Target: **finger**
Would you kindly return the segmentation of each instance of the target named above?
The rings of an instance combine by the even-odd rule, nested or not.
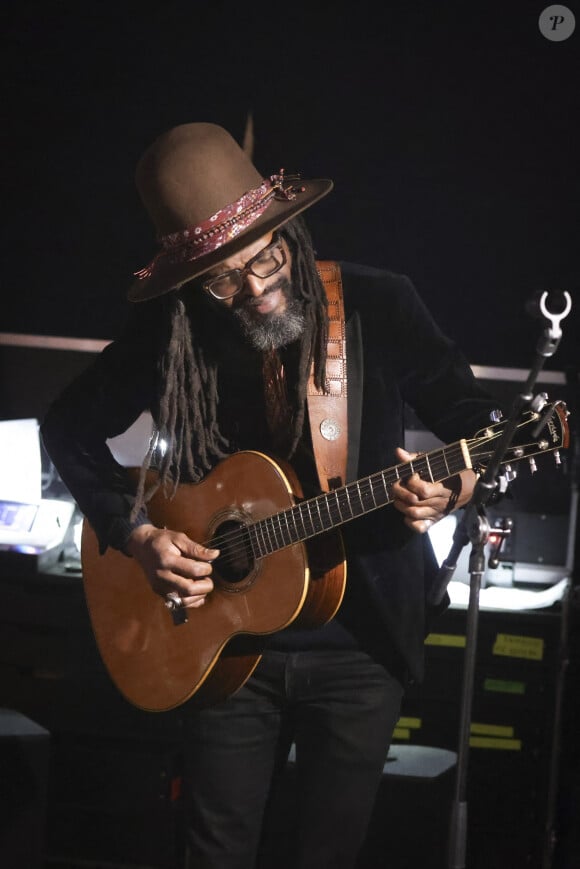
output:
[[[207,578],[206,579],[190,582],[182,588],[181,595],[184,608],[194,608],[202,606],[205,602],[207,597],[214,588],[214,584],[211,579]]]
[[[413,520],[408,517],[405,520],[405,524],[409,527],[415,532],[421,534],[427,533],[430,529],[435,523],[435,520],[429,519]]]
[[[394,504],[397,509],[403,509],[407,506],[414,505],[419,502],[419,498],[417,494],[409,490],[403,484],[398,482],[393,487],[392,492],[394,500]]]
[[[202,580],[189,582],[183,581],[175,581],[171,583],[166,582],[158,586],[158,593],[166,599],[168,594],[173,593],[177,595],[181,602],[181,606],[189,607],[201,605],[212,591],[215,586],[210,578]]]
[[[186,597],[182,598],[183,603],[183,607],[187,609],[199,608],[203,606],[206,602],[207,595],[195,595],[197,596]]]
[[[397,508],[406,515],[415,520],[424,519],[439,519],[444,515],[447,504],[447,498],[434,498],[426,501],[422,501],[412,504],[405,504],[401,502]]]
[[[427,500],[437,498],[443,498],[448,499],[451,493],[440,481],[435,483],[422,479],[418,474],[414,474],[405,481],[405,486],[408,491],[412,492],[418,496],[420,500]]]
[[[396,454],[400,461],[405,462],[411,461],[419,455],[415,452],[413,453],[409,452],[401,447],[396,447]]]
[[[179,550],[181,554],[189,558],[209,562],[215,560],[219,555],[219,549],[208,548],[203,545],[192,540],[186,535],[180,532],[172,536],[172,541]]]
[[[155,547],[157,555],[156,574],[159,579],[171,582],[176,577],[182,577],[193,580],[207,576],[212,572],[212,562],[219,554],[219,550],[208,548],[192,540],[181,532],[166,532],[165,535],[160,535],[155,542]]]
[[[214,584],[210,577],[196,581],[182,582],[179,586],[181,597],[195,597],[201,595],[207,595],[213,590]]]
[[[430,488],[433,484],[422,480],[419,474],[415,472],[408,477],[396,483],[394,487],[396,491],[401,493],[405,490],[412,492],[423,499],[431,496]],[[396,447],[396,455],[404,462],[410,462],[417,458],[420,454],[417,452],[410,452],[401,447]]]
[[[443,515],[440,512],[430,507],[422,507],[415,508],[409,508],[399,511],[403,513],[406,521],[413,522],[428,521],[436,521]]]
[[[172,574],[187,579],[195,580],[210,576],[212,572],[212,564],[207,561],[201,561],[191,557],[186,557],[178,555],[168,559],[165,559],[164,568],[159,574],[161,578],[170,580]]]
[[[393,489],[394,504],[398,509],[403,510],[412,507],[428,507],[437,510],[444,509],[449,500],[449,496],[447,491],[438,487],[432,487],[429,483],[427,489],[422,488],[419,492],[410,490],[398,484]]]

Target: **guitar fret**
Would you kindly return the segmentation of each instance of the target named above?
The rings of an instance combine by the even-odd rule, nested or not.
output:
[[[445,464],[448,474],[449,476],[451,474],[447,461],[446,451],[442,449],[441,454],[441,455]]]
[[[276,550],[277,537],[273,519],[275,517],[269,517],[263,521],[263,526],[264,532],[267,542],[268,548],[270,553]]]
[[[295,541],[301,540],[301,537],[305,536],[305,528],[302,522],[303,532],[301,535],[296,520],[299,515],[301,519],[300,509],[299,511],[299,505],[286,512],[292,517],[294,527],[294,531]]]
[[[386,477],[385,472],[382,472],[380,475],[382,487],[383,487],[385,496],[387,500],[386,503],[390,502],[391,497],[389,488]],[[399,478],[398,471],[395,467],[397,479]]]
[[[283,537],[281,533],[281,527],[280,522],[277,516],[272,516],[271,519],[270,524],[276,545],[270,549],[272,551],[281,548],[284,543]]]
[[[305,527],[300,504],[298,504],[291,510],[295,531],[297,541],[308,536]]]
[[[326,494],[323,499],[325,508],[326,509],[331,527],[334,527],[337,523],[338,520],[336,514],[332,512],[331,503],[332,494]]]
[[[387,479],[384,473],[376,474],[375,473],[375,477],[378,477],[377,484],[382,488],[385,501],[381,501],[380,503],[388,504],[391,499],[391,494],[389,490],[389,486],[387,484]]]
[[[305,517],[305,512],[306,510],[308,520],[310,521],[311,532],[308,536],[314,535],[316,532],[316,527],[313,520],[312,516],[309,502],[303,502],[300,506],[300,514],[305,532],[306,530],[306,526],[304,521]]]
[[[350,497],[350,486],[349,486],[345,488],[345,492],[349,514],[351,518],[354,518],[354,511],[353,513]]]
[[[370,480],[374,506],[377,507],[382,506],[389,502],[390,498],[390,490],[386,480],[385,474],[381,472],[368,479]]]
[[[444,461],[446,469],[446,476],[450,476],[468,467],[460,443],[452,446],[452,448],[444,449],[440,452]]]
[[[259,557],[263,557],[266,553],[263,551],[258,538],[257,531],[257,525],[260,523],[254,523],[256,524],[247,527],[248,534],[250,538],[252,544],[252,548],[253,554],[255,558]]]
[[[258,525],[258,529],[261,533],[262,537],[262,542],[264,547],[264,551],[267,552],[267,543],[266,538],[264,532],[264,524],[265,523],[261,522]]]
[[[432,481],[435,482],[443,479],[449,475],[449,470],[443,454],[441,451],[439,453],[431,458],[430,465],[431,469],[435,471],[435,479]]]
[[[365,488],[358,487],[361,493],[361,498],[364,512],[367,512],[375,506],[376,506],[374,498],[372,491],[372,487],[370,484],[370,480],[362,482],[369,483],[363,487]]]
[[[277,533],[276,527],[274,521],[274,516],[268,519],[265,524],[265,530],[267,534],[269,544],[270,552],[276,551],[276,549],[280,547],[280,539]]]
[[[325,526],[323,516],[321,510],[322,497],[318,496],[315,500],[316,511],[315,514],[316,524],[315,526],[318,531],[324,530]]]
[[[260,522],[260,527],[265,546],[266,553],[269,554],[273,551],[272,546],[272,541],[269,532],[268,528],[268,524],[271,520],[271,517],[268,517]]]
[[[343,504],[349,518],[350,519],[354,518],[355,515],[352,504],[351,497],[352,484],[348,484],[342,491],[344,498]]]
[[[317,522],[317,506],[313,501],[310,500],[302,502],[301,506],[301,516],[309,523],[312,534],[315,534],[319,529]]]
[[[284,542],[284,540],[280,532],[281,527],[280,524],[280,520],[277,515],[273,515],[269,521],[271,531],[274,536],[274,540],[276,541],[276,549],[280,549]]]
[[[312,522],[312,526],[318,531],[323,530],[323,522],[322,515],[320,509],[320,498],[318,497],[311,502],[306,502],[308,507]]]
[[[338,512],[339,517],[341,522],[344,521],[344,517],[341,509],[339,493],[335,490],[333,493],[335,500]]]
[[[328,522],[330,527],[334,527],[337,523],[338,519],[336,514],[333,511],[331,505],[331,495],[326,494],[321,501],[324,505],[324,507],[328,516]]]
[[[292,512],[287,510],[283,513],[285,519],[287,532],[288,532],[289,542],[292,542],[295,538],[293,537],[288,518],[288,514]]]
[[[362,498],[360,486],[359,482],[358,480],[355,484],[359,502],[361,514],[364,512],[364,506]]]

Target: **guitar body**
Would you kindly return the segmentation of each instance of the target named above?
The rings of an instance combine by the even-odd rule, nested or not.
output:
[[[288,545],[263,557],[253,558],[246,549],[223,550],[213,569],[214,589],[201,608],[186,610],[187,621],[177,623],[159,595],[153,592],[138,562],[111,548],[100,556],[95,532],[85,519],[81,547],[84,586],[92,626],[101,657],[115,685],[131,704],[149,711],[169,710],[189,700],[202,707],[224,699],[244,684],[259,661],[265,637],[290,625],[315,628],[329,621],[337,611],[345,591],[346,565],[340,532],[332,529],[308,540]],[[261,453],[239,452],[221,462],[200,484],[181,484],[171,500],[158,491],[147,507],[153,524],[181,531],[200,544],[219,538],[227,542],[230,533],[293,506],[303,496],[295,473]]]

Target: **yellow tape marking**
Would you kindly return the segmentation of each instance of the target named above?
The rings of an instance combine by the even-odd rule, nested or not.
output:
[[[471,734],[510,738],[514,737],[514,727],[510,726],[483,724],[472,722],[470,728]]]
[[[493,654],[498,655],[528,659],[533,660],[542,660],[544,655],[544,640],[540,638],[503,634],[497,634],[493,649]]]
[[[520,751],[522,747],[522,741],[518,739],[496,739],[491,737],[475,736],[474,737],[470,737],[469,742],[470,747],[487,749]]]
[[[454,635],[430,633],[425,640],[425,644],[428,645],[464,648],[466,645],[466,637],[463,635]]]

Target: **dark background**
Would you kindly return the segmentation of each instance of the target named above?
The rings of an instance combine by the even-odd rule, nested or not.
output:
[[[149,262],[155,249],[153,230],[137,197],[133,177],[138,158],[158,134],[179,123],[204,120],[224,124],[241,142],[249,113],[254,122],[256,164],[265,175],[284,169],[336,181],[333,193],[306,213],[319,256],[381,265],[410,275],[443,328],[460,343],[473,365],[530,368],[544,324],[525,313],[525,302],[541,290],[567,290],[574,300],[560,346],[545,367],[568,373],[567,383],[577,383],[580,360],[579,171],[580,0],[566,0],[576,16],[576,32],[565,42],[550,42],[539,33],[538,17],[549,2],[395,2],[307,3],[219,2],[31,2],[3,3],[1,33],[3,211],[0,332],[101,339],[114,338],[127,313],[126,293],[134,272]],[[580,605],[574,598],[567,694],[563,708],[561,776],[558,799],[559,869],[577,865],[580,807],[577,686],[580,675]],[[85,360],[68,351],[52,352],[50,371],[18,347],[7,358],[0,408],[2,415],[34,415]],[[8,583],[9,600],[18,616],[42,627],[38,643],[30,642],[28,627],[6,637],[4,654],[18,673],[37,652],[42,661],[57,653],[42,632],[48,614],[85,642],[89,634],[85,616],[70,616],[70,589],[52,589],[32,608],[25,585]],[[64,683],[49,681],[58,698],[42,705],[43,691],[18,702],[21,680],[14,682],[11,704],[39,721],[55,716],[53,732],[83,730],[85,709],[92,726],[114,732],[119,722],[108,706]],[[91,767],[70,761],[73,797],[52,794],[49,832],[57,838],[56,850],[84,831],[77,788],[94,770],[110,772],[93,745],[96,759]],[[153,820],[127,837],[151,850],[167,827],[154,800]],[[530,804],[521,776],[505,772],[498,788],[516,808]],[[102,832],[92,811],[86,841],[100,837],[107,854],[125,833]],[[551,761],[547,740],[524,762],[531,771]],[[130,783],[124,751],[115,757],[123,800]],[[555,684],[556,658],[545,675],[546,716],[553,715],[550,692]],[[73,669],[85,661],[71,638],[62,656]],[[544,509],[551,510],[549,475],[542,481]],[[567,481],[574,480],[579,464],[571,459]],[[580,416],[571,390],[574,429]],[[499,801],[486,790],[490,811]],[[147,775],[155,766],[138,761]]]
[[[443,328],[462,344],[472,364],[529,367],[543,325],[524,312],[524,302],[539,290],[568,290],[575,301],[557,354],[546,365],[557,370],[578,366],[580,271],[577,257],[580,202],[578,167],[580,3],[569,0],[577,21],[576,32],[564,42],[549,42],[538,30],[538,16],[548,3],[525,2],[313,4],[203,2],[123,3],[27,2],[5,6],[3,30],[4,243],[2,332],[112,339],[125,315],[125,294],[135,271],[147,263],[155,250],[153,230],[134,190],[134,167],[142,152],[159,133],[176,124],[202,119],[223,124],[241,141],[248,112],[254,120],[256,164],[265,175],[281,168],[335,179],[335,192],[307,213],[319,257],[349,259],[409,273]]]

